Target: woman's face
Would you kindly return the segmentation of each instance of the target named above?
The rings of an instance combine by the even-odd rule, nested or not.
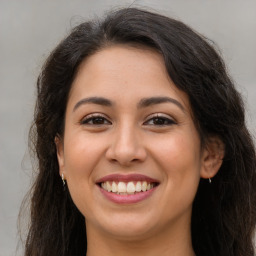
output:
[[[192,205],[197,189],[200,177],[204,172],[205,153],[201,149],[199,136],[192,119],[190,106],[187,95],[178,89],[168,77],[162,57],[157,53],[148,49],[144,50],[126,46],[113,46],[102,50],[88,58],[82,64],[72,85],[66,110],[65,129],[62,143],[57,143],[60,173],[65,175],[70,193],[74,202],[86,220],[87,232],[97,232],[119,238],[130,239],[189,229]]]

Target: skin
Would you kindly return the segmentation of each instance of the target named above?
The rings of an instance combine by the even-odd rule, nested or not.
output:
[[[183,256],[194,255],[191,240],[190,226],[192,206],[200,178],[210,178],[216,174],[221,164],[221,160],[219,146],[221,142],[216,138],[212,138],[207,147],[202,150],[198,132],[192,119],[191,109],[187,95],[176,87],[168,76],[161,55],[149,49],[140,49],[129,46],[116,45],[103,49],[85,60],[81,65],[78,73],[72,85],[66,109],[65,130],[62,138],[56,138],[60,175],[64,174],[73,201],[84,216],[86,220],[88,247],[87,255],[168,255]],[[134,204],[119,204],[109,201],[100,191],[95,181],[109,174],[142,174],[158,180],[160,184],[149,198]],[[176,101],[155,104],[137,108],[142,99],[156,97],[168,97]],[[81,103],[80,101],[89,97],[103,97],[111,101],[112,105],[108,106],[94,103]]]

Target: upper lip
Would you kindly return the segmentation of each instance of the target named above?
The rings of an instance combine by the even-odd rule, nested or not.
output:
[[[135,181],[145,181],[153,183],[159,183],[159,181],[155,179],[145,175],[139,174],[125,174],[127,175],[121,174],[112,174],[105,176],[97,180],[96,179],[96,183],[100,183],[108,181],[120,181],[124,182]]]

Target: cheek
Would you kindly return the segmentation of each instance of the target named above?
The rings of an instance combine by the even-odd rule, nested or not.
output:
[[[85,136],[82,134],[75,134],[77,135],[67,137],[65,138],[64,151],[64,156],[65,174],[69,188],[71,192],[81,191],[87,191],[90,187],[94,185],[92,178],[94,172],[93,172],[95,168],[100,160],[104,151],[100,145],[102,145],[89,136]]]
[[[195,135],[187,136],[181,133],[180,134],[176,133],[176,134],[160,141],[153,142],[154,147],[154,151],[158,158],[165,167],[165,169],[170,170],[183,170],[185,173],[189,169],[194,169],[192,168],[198,169],[200,165],[200,144],[199,139],[195,138]]]
[[[67,177],[75,177],[79,178],[82,176],[86,176],[90,175],[94,168],[94,167],[102,156],[102,150],[103,152],[101,145],[104,143],[98,143],[93,136],[85,136],[81,133],[74,136],[70,136],[70,138],[66,138],[66,142],[64,146],[65,164],[67,175]]]
[[[91,136],[75,135],[77,136],[71,136],[65,140],[64,150],[66,178],[71,197],[73,201],[80,211],[85,217],[89,214],[90,216],[90,205],[92,205],[91,199],[92,197],[91,195],[93,188],[95,185],[93,181],[93,174],[99,160],[102,156],[103,150],[95,140],[89,137]]]
[[[194,196],[196,192],[200,178],[201,159],[200,156],[200,142],[198,138],[193,135],[186,136],[180,133],[170,137],[169,139],[163,140],[159,143],[154,143],[155,147],[155,157],[157,160],[159,165],[163,171],[162,173],[165,177],[164,178],[169,195],[176,195],[175,199],[180,203],[185,200],[187,203],[193,201]]]

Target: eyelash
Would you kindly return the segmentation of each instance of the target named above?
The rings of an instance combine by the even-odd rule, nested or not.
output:
[[[155,114],[153,115],[143,123],[143,125],[158,126],[158,127],[165,126],[170,126],[176,124],[177,124],[174,120],[165,116],[159,114]],[[80,124],[85,125],[93,125],[97,126],[106,125],[111,125],[112,123],[103,115],[95,113],[87,116],[83,119],[81,120]],[[153,121],[153,123],[149,123],[152,121]],[[97,121],[96,122],[96,123],[93,122]],[[159,122],[161,123],[156,123]]]
[[[159,126],[157,127],[164,126],[170,126],[176,124],[176,122],[172,119],[167,117],[160,114],[155,114],[153,115],[145,122],[142,124],[146,124],[154,126]],[[151,120],[152,121],[154,122],[151,124],[149,124]],[[157,124],[156,122],[159,122],[160,120],[160,125],[159,123]]]
[[[89,115],[82,119],[80,123],[83,125],[94,125],[98,126],[103,125],[111,125],[112,123],[103,115],[95,113],[96,114],[93,114]],[[103,121],[103,124],[102,122],[100,123],[92,123],[98,120],[97,119],[99,120],[97,121]],[[106,122],[107,120],[107,124]]]

